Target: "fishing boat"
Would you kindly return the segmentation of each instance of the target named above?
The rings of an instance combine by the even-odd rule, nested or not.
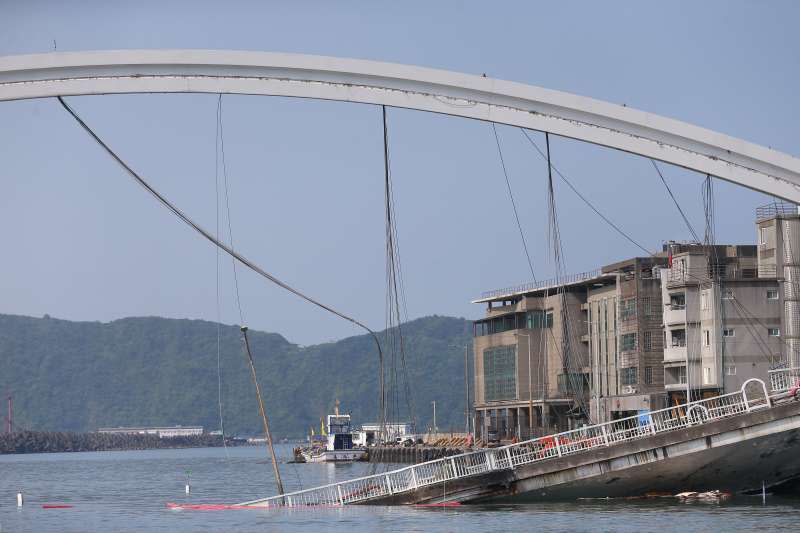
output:
[[[334,414],[327,415],[327,432],[323,426],[323,433],[326,439],[323,446],[314,446],[301,450],[301,454],[304,461],[309,463],[330,462],[351,462],[365,459],[367,454],[365,448],[354,445],[351,418],[350,414],[340,414],[339,409],[339,404],[337,400]]]

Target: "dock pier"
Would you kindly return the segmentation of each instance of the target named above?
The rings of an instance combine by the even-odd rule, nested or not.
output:
[[[385,446],[368,448],[368,461],[374,463],[415,464],[467,453],[472,450],[466,448],[439,446],[432,446],[417,445],[408,447],[398,446]]]

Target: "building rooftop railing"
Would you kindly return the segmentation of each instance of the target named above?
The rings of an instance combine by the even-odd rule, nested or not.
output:
[[[504,296],[510,296],[543,289],[578,283],[600,277],[604,275],[601,269],[596,269],[591,271],[568,275],[509,287],[488,291],[481,293],[480,301],[481,300]],[[610,276],[613,274],[606,274]]]
[[[762,265],[749,268],[727,269],[724,264],[717,267],[705,268],[679,268],[675,266],[671,269],[662,271],[661,278],[666,282],[668,287],[675,285],[686,284],[688,285],[702,283],[709,283],[716,280],[726,281],[767,279],[772,280],[776,279],[778,270],[776,265]]]
[[[798,206],[792,203],[782,202],[774,202],[756,208],[756,217],[758,221],[779,216],[787,216],[800,214]]]
[[[485,449],[426,462],[387,472],[242,503],[241,506],[275,507],[338,506],[365,502],[409,492],[428,486],[478,475],[493,471],[514,469],[519,466],[586,452],[652,436],[743,414],[773,406],[764,381],[753,378],[744,383],[739,391],[605,423],[581,428],[492,449]]]

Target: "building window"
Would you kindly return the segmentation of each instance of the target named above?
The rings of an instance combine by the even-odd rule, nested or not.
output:
[[[686,301],[684,293],[679,293],[675,294],[670,294],[670,308],[673,310],[682,310],[686,308]]]
[[[645,331],[643,334],[643,347],[644,351],[652,351],[652,332],[650,331]]]
[[[620,351],[632,351],[636,350],[636,333],[630,333],[621,335],[620,346]]]
[[[650,385],[654,384],[653,383],[653,367],[645,367],[644,380],[645,384]]]
[[[581,396],[585,394],[589,387],[589,374],[583,373],[569,373],[567,374],[559,374],[557,377],[557,384],[559,392],[566,395]]]
[[[731,376],[736,375],[736,366],[734,365],[726,365],[725,368],[725,374]]]
[[[767,290],[767,299],[770,300],[777,300],[778,298],[778,291],[776,290]]]
[[[780,336],[780,332],[779,328],[768,328],[768,332],[769,336],[775,337],[779,337]]]
[[[680,366],[682,367],[678,367],[678,384],[686,384],[687,382],[687,371],[685,366]]]
[[[510,345],[485,349],[483,353],[484,386],[485,392],[485,401],[507,400],[516,398],[516,345]]]
[[[710,330],[705,329],[707,330],[703,330],[703,345],[706,346],[710,346]]]
[[[645,317],[656,317],[660,316],[659,314],[660,302],[659,298],[659,305],[654,304],[653,298],[649,297],[644,297],[640,298],[642,311]]]
[[[721,299],[734,299],[734,296],[733,289],[729,288],[724,288],[721,293]]]
[[[627,320],[636,318],[636,302],[635,298],[627,298],[629,299],[620,300],[620,308],[619,312],[620,320]]]
[[[705,290],[701,292],[701,310],[708,310],[708,304],[709,292]]]
[[[671,347],[686,347],[686,329],[680,329],[671,331]]]
[[[552,328],[553,322],[553,315],[552,311],[529,311],[526,315],[526,325],[527,329],[537,329]]]
[[[761,227],[759,232],[760,236],[760,243],[758,244],[765,245],[766,245],[768,241],[767,239],[768,229],[767,227]]]
[[[620,379],[622,385],[635,385],[638,381],[638,367],[630,367],[628,368],[622,368],[620,372]]]
[[[712,377],[711,367],[703,367],[703,383],[706,384],[713,384]]]
[[[734,337],[735,335],[735,329],[731,328],[726,328],[724,329],[723,330],[723,337]]]

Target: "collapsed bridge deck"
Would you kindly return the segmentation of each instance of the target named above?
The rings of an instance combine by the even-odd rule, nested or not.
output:
[[[800,473],[800,466],[786,469],[784,453],[793,453],[800,421],[800,401],[775,405],[763,381],[754,379],[745,383],[740,391],[594,426],[590,426],[493,449],[484,449],[414,465],[392,471],[243,503],[242,505],[267,507],[366,504],[399,504],[490,501],[497,499],[526,499],[550,496],[567,498],[627,494],[631,491],[685,488],[675,483],[693,483],[692,487],[703,488],[706,482],[727,480],[741,490],[739,481],[751,481],[742,472],[755,463],[747,458],[754,452],[739,445],[752,443],[768,451],[771,484]],[[710,475],[690,481],[692,473],[705,466]],[[742,462],[738,468],[723,459],[727,454]],[[762,464],[758,467],[760,480],[767,477]]]

